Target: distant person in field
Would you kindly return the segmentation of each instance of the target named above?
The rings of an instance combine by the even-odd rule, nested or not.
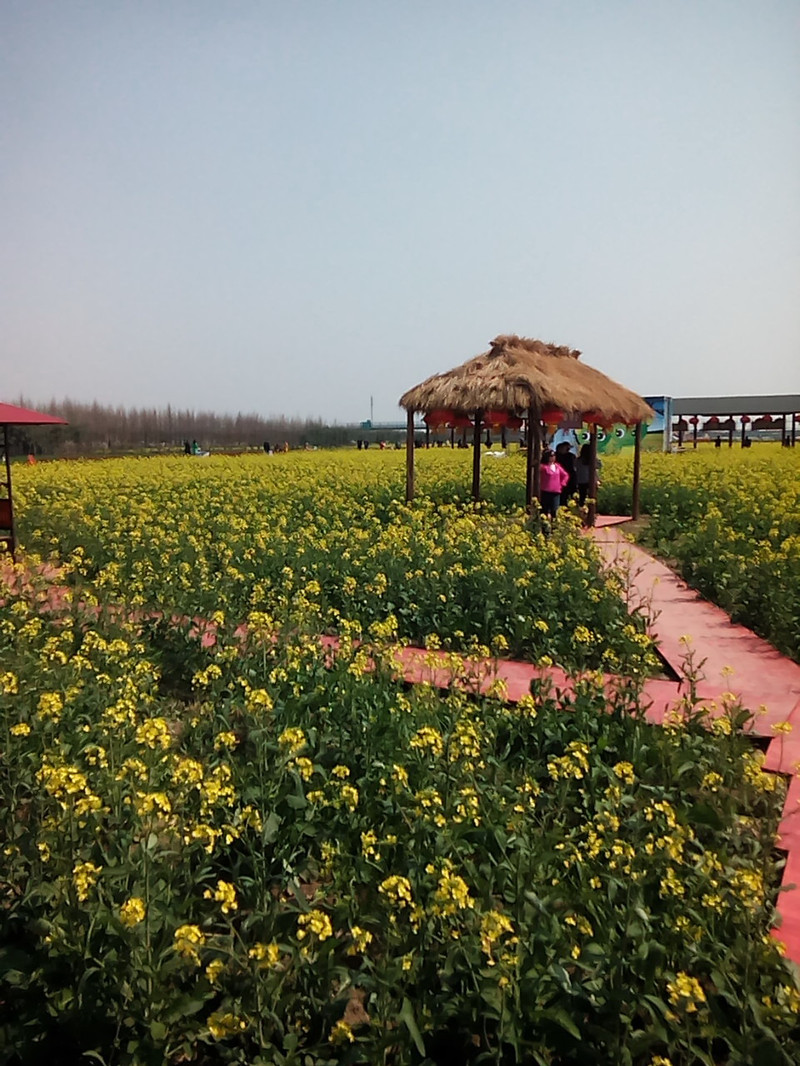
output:
[[[566,470],[557,462],[555,452],[549,448],[545,448],[542,455],[540,473],[540,497],[543,512],[551,518],[555,517],[561,501],[561,495],[567,484],[569,476]]]
[[[191,445],[187,438],[184,442],[184,452],[187,456],[191,454]]]
[[[566,505],[569,501],[570,497],[575,493],[577,485],[576,476],[576,457],[572,451],[569,442],[563,441],[557,445],[555,455],[557,463],[564,468],[568,475],[568,479],[566,485],[561,494],[561,504]]]
[[[271,452],[270,442],[268,441],[264,441],[263,444],[263,449],[265,453],[266,454],[270,454]]]

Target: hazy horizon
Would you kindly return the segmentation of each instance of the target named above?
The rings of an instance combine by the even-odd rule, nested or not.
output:
[[[396,399],[409,387],[486,349],[495,334],[513,332],[579,348],[585,361],[646,396],[800,393],[800,9],[796,3],[701,0],[694,4],[534,0],[322,3],[126,3],[6,1],[0,14],[0,88],[6,107],[0,177],[3,200],[0,313],[4,347],[2,398],[66,399],[132,407],[164,407],[353,423],[368,418],[372,395],[376,422],[400,418]]]

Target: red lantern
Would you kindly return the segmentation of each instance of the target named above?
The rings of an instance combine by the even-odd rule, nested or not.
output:
[[[564,417],[563,411],[560,410],[553,407],[545,407],[541,414],[541,420],[548,424],[556,424],[562,421]]]
[[[423,419],[428,426],[433,428],[440,426],[449,425],[453,414],[452,410],[446,409],[435,409],[425,414]]]
[[[483,420],[484,427],[501,427],[507,425],[508,420],[508,416],[507,412],[499,410],[490,410],[485,412]]]
[[[693,425],[698,425],[699,421],[700,421],[698,416],[694,415],[689,420],[689,422]]]
[[[743,425],[744,425],[748,424],[751,420],[749,416],[745,415],[743,415],[740,420],[742,424]]]
[[[607,430],[610,429],[613,423],[609,421],[603,416],[595,412],[586,412],[582,414],[583,422],[590,425],[594,424],[598,425]]]

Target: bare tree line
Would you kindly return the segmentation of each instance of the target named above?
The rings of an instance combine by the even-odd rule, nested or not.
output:
[[[266,441],[274,448],[288,443],[291,447],[343,445],[353,437],[353,427],[325,424],[321,420],[279,417],[263,417],[254,413],[232,415],[173,408],[170,404],[162,408],[130,408],[66,400],[34,403],[21,396],[17,403],[66,419],[69,425],[53,427],[11,427],[9,434],[9,450],[14,454],[55,455],[77,455],[139,451],[165,451],[182,450],[185,442],[198,441],[202,447],[236,451],[262,447]]]

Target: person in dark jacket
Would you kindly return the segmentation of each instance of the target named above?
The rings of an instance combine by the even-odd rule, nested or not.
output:
[[[583,506],[587,498],[590,486],[591,474],[591,447],[589,443],[582,445],[577,461],[576,468],[577,486],[580,504]],[[596,470],[598,474],[602,466],[601,460],[596,459]]]
[[[568,473],[568,479],[564,488],[561,494],[561,504],[566,505],[571,497],[576,492],[577,484],[576,457],[567,441],[563,441],[557,445],[555,454],[556,462]]]

